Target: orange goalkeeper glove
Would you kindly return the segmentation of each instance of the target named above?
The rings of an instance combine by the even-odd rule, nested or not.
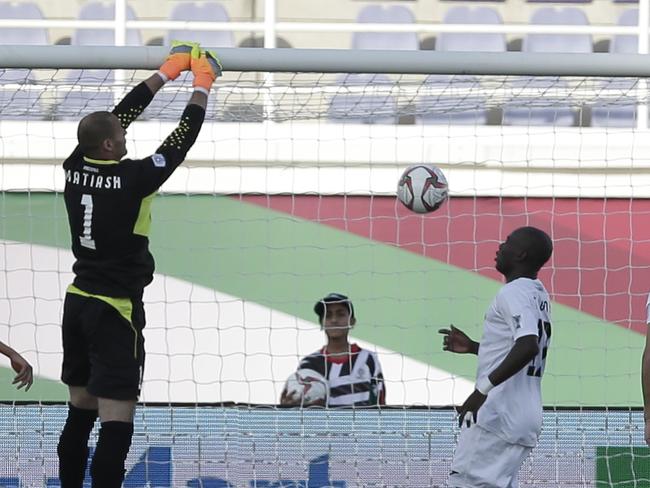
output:
[[[184,41],[173,41],[169,54],[159,71],[167,80],[174,80],[179,76],[182,71],[188,71],[191,67],[191,60],[194,55],[198,56],[200,51],[199,43]]]
[[[212,84],[216,78],[222,75],[222,67],[220,62],[215,53],[211,51],[201,51],[199,56],[192,55],[191,64],[191,68],[194,75],[193,87],[202,89],[206,94],[209,93]]]

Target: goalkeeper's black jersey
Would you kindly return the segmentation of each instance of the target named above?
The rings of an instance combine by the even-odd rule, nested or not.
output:
[[[205,112],[202,107],[192,104],[186,108],[177,127],[151,156],[140,160],[126,159],[119,161],[94,160],[84,156],[78,146],[63,164],[66,181],[64,194],[72,241],[72,250],[76,259],[73,269],[75,274],[74,285],[87,292],[113,297],[141,297],[144,287],[153,280],[154,260],[148,249],[148,237],[151,220],[150,210],[151,200],[160,186],[164,183],[183,160],[196,139],[204,120]],[[125,129],[148,105],[153,96],[148,87],[143,82],[132,90],[113,111]]]

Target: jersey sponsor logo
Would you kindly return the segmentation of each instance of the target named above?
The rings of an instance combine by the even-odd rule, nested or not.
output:
[[[157,153],[152,155],[152,159],[154,166],[162,168],[166,166],[166,161],[165,156],[159,153]]]

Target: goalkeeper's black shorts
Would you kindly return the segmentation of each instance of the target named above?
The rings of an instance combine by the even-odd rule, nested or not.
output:
[[[145,323],[145,316],[142,300],[126,298],[115,298],[87,293],[71,285],[65,297],[63,320],[62,324],[63,352],[62,381],[69,386],[85,386],[88,392],[95,396],[118,400],[137,400],[140,393],[145,358],[143,330]]]

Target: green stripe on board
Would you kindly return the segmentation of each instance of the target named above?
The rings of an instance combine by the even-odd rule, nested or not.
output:
[[[66,386],[60,382],[38,377],[34,377],[34,382],[29,391],[25,392],[24,389],[18,390],[11,384],[15,375],[14,371],[9,368],[0,366],[0,401],[30,401],[34,400],[47,401],[60,401],[67,400],[68,391]]]
[[[153,205],[152,247],[157,263],[157,271],[265,305],[305,319],[316,321],[312,309],[314,301],[332,290],[349,294],[357,308],[358,325],[353,332],[357,337],[468,378],[474,377],[476,358],[442,353],[437,329],[453,322],[478,340],[484,312],[501,284],[473,273],[335,229],[225,197],[165,195],[157,198]],[[545,403],[549,405],[600,405],[617,406],[640,405],[639,366],[642,336],[573,309],[555,304],[552,342],[544,385]],[[50,194],[4,194],[0,198],[1,238],[68,248],[69,238],[62,196]]]

